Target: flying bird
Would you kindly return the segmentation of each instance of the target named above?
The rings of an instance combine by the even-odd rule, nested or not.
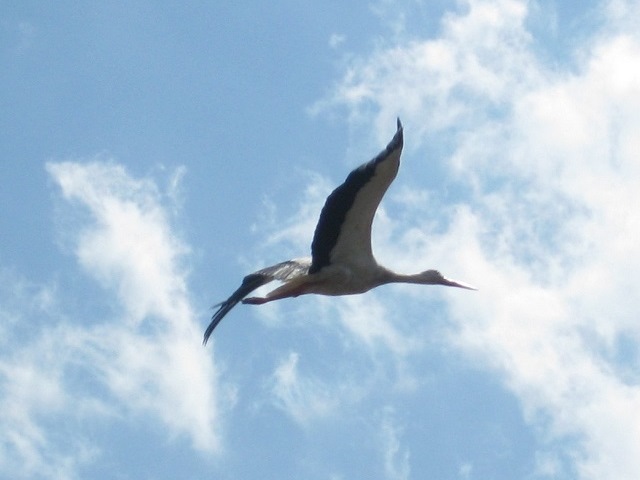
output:
[[[363,164],[351,172],[343,183],[329,195],[321,212],[311,245],[311,257],[289,260],[260,270],[245,276],[239,288],[226,300],[214,306],[218,308],[204,334],[203,345],[207,342],[214,329],[229,311],[239,303],[256,305],[305,294],[317,294],[333,296],[359,294],[381,285],[391,283],[406,283],[430,285],[441,285],[476,290],[471,286],[446,278],[436,270],[428,270],[415,274],[404,274],[396,273],[378,264],[373,255],[371,244],[371,229],[374,216],[382,198],[398,172],[403,144],[403,126],[398,118],[396,133],[385,149],[369,162]],[[274,280],[280,280],[283,284],[263,297],[247,297],[252,291]]]

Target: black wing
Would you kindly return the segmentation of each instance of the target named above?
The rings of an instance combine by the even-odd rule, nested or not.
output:
[[[343,183],[330,194],[321,212],[312,243],[312,263],[309,273],[314,273],[333,262],[348,264],[370,262],[374,261],[371,246],[371,229],[373,218],[383,196],[397,174],[403,143],[403,127],[398,118],[396,133],[385,149],[373,159],[352,171]]]
[[[308,273],[310,263],[310,259],[298,259],[282,262],[270,267],[265,268],[249,275],[245,276],[241,285],[228,299],[214,306],[219,308],[212,317],[212,319],[204,334],[203,345],[205,345],[213,331],[226,314],[244,298],[250,293],[261,286],[274,280],[286,281]]]

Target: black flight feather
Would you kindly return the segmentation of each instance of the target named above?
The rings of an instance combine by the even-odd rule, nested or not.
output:
[[[226,314],[250,293],[265,284],[275,280],[285,281],[308,273],[309,267],[309,259],[288,260],[272,266],[267,267],[249,275],[245,276],[241,285],[228,299],[214,306],[219,308],[212,317],[212,319],[204,334],[203,344],[205,345],[213,331]]]
[[[397,132],[384,150],[379,153],[375,158],[368,162],[363,164],[354,170],[347,176],[346,180],[329,195],[321,212],[311,245],[312,257],[312,264],[309,270],[309,274],[315,273],[324,267],[330,264],[330,255],[338,239],[342,225],[348,212],[351,208],[359,191],[371,180],[375,173],[377,165],[385,160],[393,152],[403,144],[403,131],[401,121],[397,119]]]

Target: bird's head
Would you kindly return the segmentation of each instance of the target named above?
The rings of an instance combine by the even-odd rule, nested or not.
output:
[[[425,284],[432,284],[448,286],[462,288],[472,290],[477,290],[476,288],[466,284],[449,279],[443,276],[439,271],[433,269],[424,271],[419,274],[421,276]]]

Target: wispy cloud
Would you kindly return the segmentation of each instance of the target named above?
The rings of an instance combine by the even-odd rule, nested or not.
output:
[[[377,347],[383,347],[397,357],[401,358],[425,345],[424,342],[417,338],[413,334],[401,332],[392,321],[392,317],[375,295],[371,294],[364,296],[355,296],[347,298],[338,303],[339,317],[346,330],[368,348],[373,349]]]
[[[406,480],[410,478],[410,467],[409,462],[410,456],[409,451],[402,446],[401,439],[402,430],[396,423],[394,418],[393,409],[387,408],[384,412],[383,418],[381,424],[381,437],[384,463],[385,478],[389,480]]]
[[[349,65],[343,78],[331,96],[316,103],[311,110],[315,112],[334,106],[346,106],[352,123],[369,125],[372,117],[379,140],[386,138],[389,125],[398,114],[417,133],[413,146],[436,131],[467,124],[484,112],[477,105],[498,107],[526,83],[533,80],[543,73],[533,67],[535,60],[530,49],[531,38],[524,26],[527,14],[526,3],[514,0],[502,0],[494,2],[469,1],[469,12],[463,15],[447,14],[442,21],[442,35],[430,41],[408,40],[396,40],[395,44],[386,48],[378,48],[368,57],[355,57]]]
[[[336,49],[340,47],[346,40],[346,36],[344,34],[334,33],[330,35],[329,40],[329,45],[332,49]]]
[[[91,426],[106,421],[127,423],[127,419],[146,419],[162,423],[172,437],[186,437],[197,450],[215,453],[220,447],[220,408],[224,401],[210,353],[200,347],[201,330],[193,311],[186,285],[185,245],[173,232],[164,197],[151,179],[134,179],[121,165],[105,162],[47,164],[47,170],[61,190],[65,202],[60,207],[67,220],[64,240],[68,241],[85,275],[97,281],[116,307],[98,320],[72,316],[50,300],[66,293],[40,287],[40,307],[26,310],[25,319],[15,320],[18,309],[3,313],[14,319],[10,332],[17,336],[21,324],[31,322],[33,317],[45,315],[49,321],[38,330],[30,332],[31,340],[3,350],[0,360],[3,441],[0,445],[0,471],[13,477],[19,472],[38,472],[48,478],[75,478],[81,465],[95,460],[106,446],[92,441],[90,434]],[[20,303],[23,307],[33,300],[22,294]],[[63,417],[66,425],[62,430],[54,427]],[[58,438],[64,429],[65,439]]]
[[[111,325],[100,325],[100,342],[89,346],[88,352],[113,394],[135,411],[152,411],[177,432],[183,432],[191,436],[196,447],[205,450],[214,450],[219,446],[214,424],[218,418],[215,385],[215,372],[208,352],[193,347],[199,343],[200,329],[195,320],[186,286],[185,269],[181,259],[188,250],[182,241],[173,234],[158,189],[153,181],[133,179],[121,166],[105,163],[60,163],[48,165],[48,170],[60,186],[65,199],[78,202],[91,213],[92,221],[80,231],[77,237],[76,254],[81,265],[108,289],[115,292],[124,309],[121,317]]]
[[[280,362],[273,373],[272,382],[272,392],[277,406],[281,408],[297,422],[303,425],[307,424],[312,420],[325,417],[340,404],[338,397],[332,394],[331,390],[319,380],[301,375],[298,368],[299,354],[291,351],[286,359]]]
[[[95,457],[99,449],[84,440],[80,432],[68,433],[69,426],[86,419],[103,408],[99,399],[88,398],[84,392],[71,393],[67,388],[71,382],[66,378],[66,374],[73,369],[76,362],[70,343],[74,343],[78,333],[67,326],[46,325],[36,320],[43,317],[50,321],[59,319],[52,301],[55,295],[53,287],[34,285],[12,272],[3,271],[0,291],[3,343],[0,359],[0,428],[4,434],[0,438],[0,472],[11,478],[31,478],[39,474],[44,478],[76,479],[77,470]],[[22,340],[22,347],[16,347],[17,340]],[[65,428],[56,428],[64,422]]]
[[[5,19],[0,23],[0,30],[4,34],[6,39],[9,40],[8,45],[10,46],[11,52],[17,55],[22,55],[27,53],[31,48],[37,38],[38,30],[35,24],[29,21],[22,21],[12,22]]]

